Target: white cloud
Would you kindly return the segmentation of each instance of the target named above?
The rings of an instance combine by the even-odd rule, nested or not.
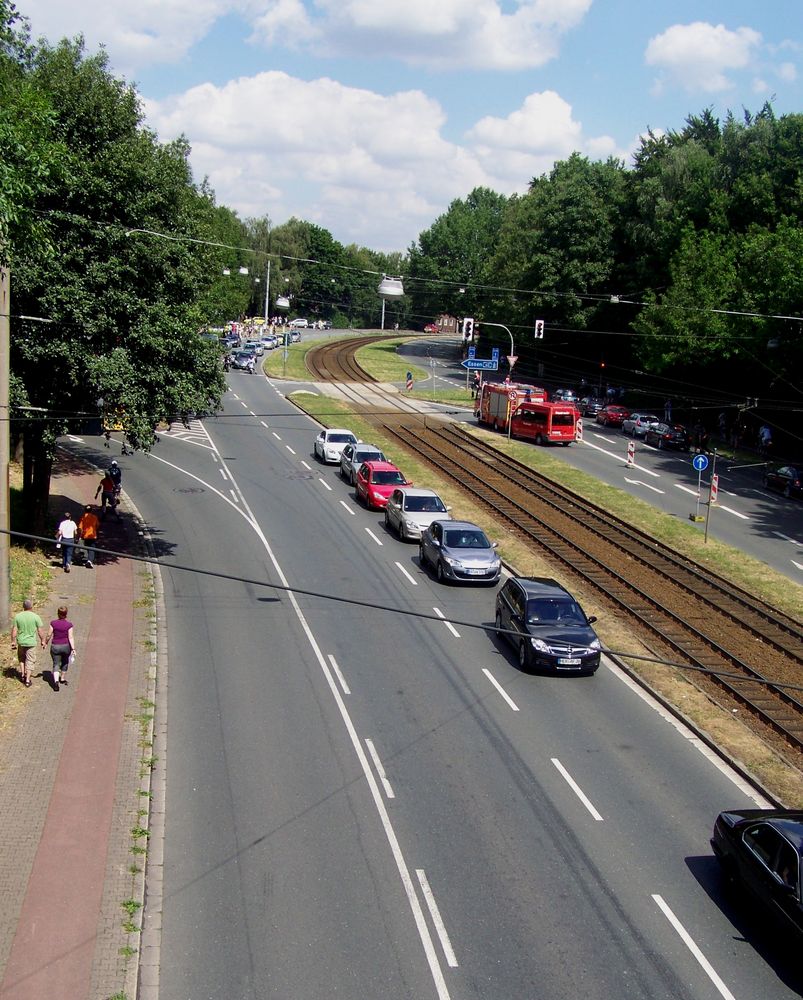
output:
[[[777,70],[777,76],[785,82],[791,83],[796,81],[797,77],[797,70],[795,65],[789,62],[785,62],[780,65]]]
[[[91,49],[104,44],[117,71],[132,77],[148,65],[177,63],[185,59],[193,46],[211,32],[216,20],[235,14],[251,27],[251,43],[301,49],[320,55],[386,59],[439,69],[465,68],[518,69],[542,66],[557,55],[561,36],[582,22],[593,0],[313,0],[112,0],[28,0],[25,6],[35,30],[53,40],[83,31]]]
[[[762,40],[761,34],[751,28],[741,27],[733,31],[721,24],[713,25],[702,21],[684,25],[675,25],[649,40],[645,55],[647,65],[654,66],[663,72],[654,89],[659,93],[669,83],[674,83],[689,91],[719,92],[730,88],[732,84],[726,71],[744,69],[750,65]]]

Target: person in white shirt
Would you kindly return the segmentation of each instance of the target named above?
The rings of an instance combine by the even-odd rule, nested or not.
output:
[[[65,573],[69,573],[71,566],[77,530],[77,525],[70,512],[66,512],[63,519],[60,523],[57,530],[57,543],[61,544],[62,564]]]

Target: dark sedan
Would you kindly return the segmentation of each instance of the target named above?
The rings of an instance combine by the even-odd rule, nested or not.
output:
[[[510,577],[497,595],[495,610],[495,625],[498,635],[513,644],[517,650],[520,668],[525,671],[535,669],[556,673],[593,674],[599,668],[601,645],[592,625],[596,618],[587,616],[571,594],[553,579],[532,577]]]
[[[803,853],[803,811],[749,809],[719,813],[714,827],[711,845],[726,877],[747,889],[751,896],[784,926],[799,935],[803,934],[803,907],[801,903],[801,857]]]
[[[799,498],[803,497],[803,466],[784,466],[768,468],[764,476],[764,484],[766,488],[779,491],[785,496]]]
[[[645,444],[661,449],[670,448],[680,450],[689,450],[690,444],[690,435],[683,426],[678,424],[657,423],[649,427],[645,433],[644,438]]]

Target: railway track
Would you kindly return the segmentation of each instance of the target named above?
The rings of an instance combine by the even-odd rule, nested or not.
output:
[[[803,627],[721,577],[686,559],[595,505],[566,490],[457,425],[406,414],[389,417],[386,406],[371,416],[370,408],[364,413],[402,444],[458,484],[518,535],[536,546],[637,623],[653,647],[703,673],[705,680],[743,707],[776,737],[773,741],[780,750],[798,755],[803,751],[803,699],[800,692],[783,687],[803,682]],[[329,377],[339,380],[347,370],[356,381],[371,380],[349,357],[361,344],[354,340],[347,345],[332,345],[326,360]]]

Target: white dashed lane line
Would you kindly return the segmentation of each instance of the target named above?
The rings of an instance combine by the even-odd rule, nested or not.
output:
[[[328,653],[328,659],[333,670],[345,694],[350,695],[350,690],[346,681],[333,655]]]
[[[686,486],[679,483],[675,483],[674,486],[678,489],[695,497],[699,496],[698,491],[692,488]]]
[[[356,516],[356,512],[352,508],[346,501],[341,499],[339,502],[344,508],[351,516]]]
[[[416,874],[423,894],[442,947],[447,965],[453,968],[458,968],[458,963],[449,937],[424,869],[416,869]]]
[[[444,615],[439,608],[435,607],[434,606],[433,611],[438,617],[443,620],[447,628],[455,637],[460,638],[460,634],[454,627],[451,623],[446,620]]]
[[[592,816],[595,821],[602,822],[603,818],[560,761],[558,758],[551,758],[552,763]]]
[[[306,461],[302,460],[301,463],[304,468],[309,471],[313,471],[311,467]]]
[[[230,493],[235,503],[239,503],[239,499],[237,495],[233,489],[232,490],[231,488]]]
[[[750,520],[749,516],[739,512],[725,505],[721,504],[717,505],[719,509],[725,511],[742,520]]]
[[[268,425],[264,420],[260,420],[261,425],[265,428],[268,429]]]
[[[242,406],[247,409],[248,409],[247,403],[243,402],[245,401],[240,401]]]
[[[518,712],[519,708],[506,692],[489,670],[487,668],[483,668],[483,672],[497,690],[513,711]]]
[[[292,454],[295,455],[296,453],[292,447],[288,445],[286,445],[287,450]]]
[[[705,957],[701,950],[689,934],[660,894],[652,894],[651,898],[661,910],[716,988],[725,1000],[735,1000],[733,995]]]
[[[224,480],[228,480],[228,476],[226,472],[223,468],[219,469],[221,475]]]
[[[628,477],[624,477],[624,481],[632,485],[639,485],[644,487],[652,491],[663,495],[665,491],[649,484],[643,482],[639,480],[629,479]]]
[[[379,547],[383,546],[383,542],[377,537],[371,529],[366,527],[365,530],[366,532]]]
[[[274,430],[272,433],[275,438],[280,441],[282,440],[279,434],[277,434]]]
[[[407,570],[398,560],[395,564],[397,567],[413,586],[418,586],[417,582]]]
[[[328,491],[332,492],[332,488],[324,479],[319,477],[319,481]]]
[[[389,799],[395,798],[395,794],[390,783],[387,778],[381,762],[372,740],[366,738],[365,743],[370,755],[387,797]]]

